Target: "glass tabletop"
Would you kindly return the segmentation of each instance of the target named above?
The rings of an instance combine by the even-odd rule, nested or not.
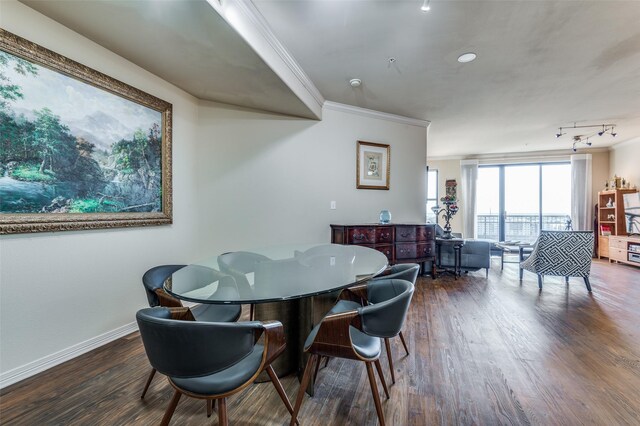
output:
[[[385,255],[378,251],[367,247],[329,244],[275,246],[252,250],[227,253],[187,266],[173,273],[164,283],[165,291],[177,298],[198,303],[225,304],[261,303],[294,299],[317,295],[348,287],[376,276],[388,267],[388,260]]]

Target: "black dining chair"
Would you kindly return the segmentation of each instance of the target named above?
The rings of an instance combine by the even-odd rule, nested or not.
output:
[[[251,286],[245,274],[256,273],[257,265],[261,262],[272,260],[266,256],[255,253],[243,251],[224,253],[218,257],[218,264],[221,272],[228,274],[234,278],[240,292],[251,293]],[[254,320],[254,304],[250,304],[250,320]]]
[[[150,307],[183,307],[182,302],[164,291],[163,286],[164,282],[174,273],[188,265],[160,265],[150,269],[143,275],[142,280]],[[238,320],[241,314],[241,305],[225,305],[201,304],[191,308],[190,313],[196,321],[217,322],[234,322]],[[190,276],[194,281],[213,282],[218,280],[224,275],[203,266],[191,265],[189,270]],[[143,400],[156,372],[156,368],[152,368],[145,385],[141,397]]]
[[[282,324],[276,321],[258,322],[219,323],[175,320],[172,317],[170,308],[144,308],[136,313],[136,318],[146,353],[152,366],[167,377],[175,392],[160,425],[168,425],[182,395],[207,400],[208,416],[214,401],[218,403],[219,425],[228,425],[226,398],[241,391],[253,383],[261,372],[266,371],[289,413],[294,414],[290,402],[271,364],[282,353],[286,346]],[[261,336],[265,336],[262,344],[258,343]]]
[[[378,418],[381,425],[385,424],[384,416],[372,367],[375,366],[388,399],[389,394],[379,361],[381,350],[380,338],[397,335],[403,326],[415,286],[410,281],[392,279],[378,282],[376,291],[385,292],[397,292],[396,296],[374,305],[358,306],[351,310],[338,312],[354,302],[344,301],[338,303],[312,330],[305,342],[304,351],[310,354],[304,372],[290,424],[297,422],[297,418],[306,389],[309,384],[314,366],[316,370],[322,356],[351,359],[365,362]]]
[[[411,282],[415,287],[420,268],[420,264],[398,264],[392,266],[387,274],[371,279],[367,285],[361,287],[366,287],[366,293],[359,291],[359,298],[370,304],[379,303],[397,295],[393,288],[389,288],[390,291],[384,290],[379,290],[381,286],[375,285],[380,281],[391,279],[399,279]],[[384,339],[387,356],[392,379],[392,383],[395,383],[395,375],[389,337],[385,337]],[[398,334],[407,356],[410,354],[402,330]],[[347,291],[358,292],[357,287]]]

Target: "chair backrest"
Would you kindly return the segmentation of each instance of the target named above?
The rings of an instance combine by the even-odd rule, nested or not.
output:
[[[534,248],[529,258],[531,263],[535,263],[535,267],[536,273],[543,275],[574,276],[587,277],[590,272],[594,240],[594,235],[593,231],[541,231]]]
[[[218,264],[221,272],[231,275],[235,280],[238,287],[247,291],[251,288],[248,280],[246,274],[255,272],[257,268],[258,263],[272,260],[264,255],[250,252],[239,251],[237,252],[231,252],[223,254],[218,257]]]
[[[385,275],[372,279],[370,282],[381,280],[393,279],[397,279],[404,280],[408,281],[415,285],[420,269],[420,265],[413,263],[406,264],[397,264],[392,266],[389,273]]]
[[[160,306],[160,301],[156,293],[157,290],[163,287],[165,280],[178,270],[183,268],[187,265],[161,265],[152,268],[145,272],[142,278],[142,280],[150,307]]]
[[[375,298],[381,298],[379,302],[359,308],[358,312],[361,318],[362,324],[362,330],[369,335],[380,337],[392,337],[398,334],[401,330],[404,324],[412,296],[414,292],[414,285],[408,280],[390,279],[388,280],[379,280],[369,284],[375,288],[373,291]]]
[[[221,371],[239,362],[252,352],[255,342],[256,330],[262,330],[262,324],[256,321],[250,322],[228,323],[181,321],[172,319],[169,309],[161,307],[143,309],[137,312],[136,317],[142,339],[150,364],[161,373],[171,377],[187,378],[204,376]]]

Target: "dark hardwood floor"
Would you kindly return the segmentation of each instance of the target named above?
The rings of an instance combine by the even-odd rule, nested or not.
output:
[[[482,270],[455,281],[452,277],[420,278],[404,332],[412,354],[406,358],[399,339],[392,339],[397,381],[390,389],[391,399],[382,401],[388,425],[467,424],[619,425],[640,424],[640,269],[594,260],[591,280],[594,294],[589,295],[581,279],[572,279],[568,287],[560,277],[546,277],[543,291],[539,293],[535,276],[526,272],[522,285],[518,282],[516,265],[506,265],[502,273],[496,259],[486,280]],[[158,424],[173,393],[165,378],[157,375],[144,401],[138,398],[150,369],[137,332],[0,392],[0,423],[36,425],[85,424],[99,425]],[[321,368],[314,398],[306,397],[299,418],[302,425],[373,425],[378,422],[363,363],[333,359],[327,368]],[[271,383],[257,384],[228,400],[229,422],[238,425],[287,425],[290,418]],[[216,414],[207,419],[204,401],[182,398],[171,423],[176,425],[217,424]],[[295,377],[285,377],[281,382],[292,401],[299,385]],[[390,384],[389,372],[383,357],[383,370]]]

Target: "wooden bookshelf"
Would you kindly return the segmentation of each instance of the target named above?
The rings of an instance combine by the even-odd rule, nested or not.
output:
[[[598,257],[610,258],[610,252],[609,235],[605,235],[607,230],[610,232],[610,236],[626,236],[626,231],[623,200],[623,194],[637,192],[637,189],[615,189],[613,190],[602,191],[598,193]],[[609,199],[614,205],[608,208]]]

